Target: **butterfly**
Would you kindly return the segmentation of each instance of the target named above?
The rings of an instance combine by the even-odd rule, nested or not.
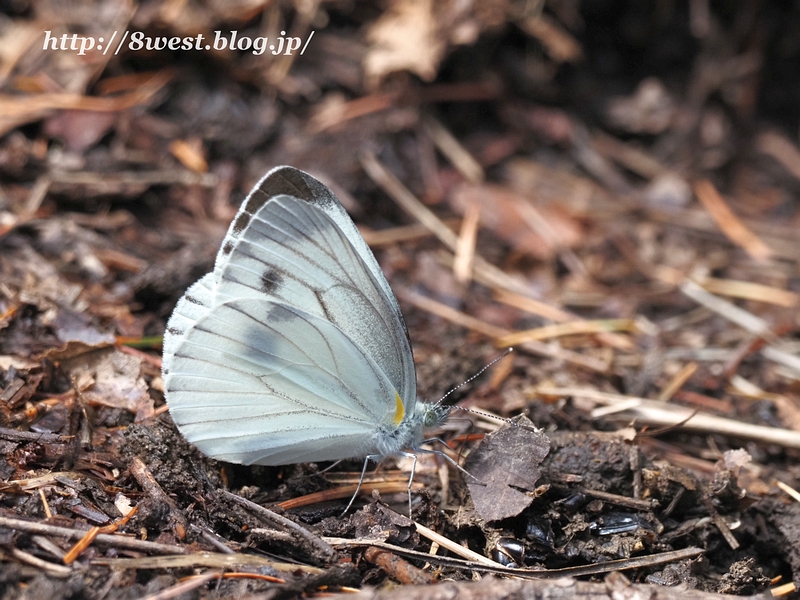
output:
[[[325,185],[302,171],[284,165],[268,172],[242,203],[221,245],[213,270],[191,286],[177,304],[167,324],[163,346],[163,375],[166,401],[173,419],[183,436],[205,454],[216,459],[248,465],[278,465],[357,458],[365,458],[362,480],[368,461],[421,449],[424,428],[438,425],[447,417],[448,407],[417,402],[415,370],[409,335],[397,301],[373,254],[339,201]]]

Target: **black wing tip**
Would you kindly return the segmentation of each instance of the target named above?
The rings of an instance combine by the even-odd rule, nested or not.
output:
[[[313,194],[309,183],[313,182],[318,184],[319,182],[307,173],[291,166],[279,166],[269,171],[257,185],[257,189],[271,197],[283,194],[297,197],[303,199],[309,199]]]
[[[279,166],[269,171],[259,183],[251,194],[252,198],[257,190],[265,194],[267,199],[280,195],[292,196],[312,204],[326,205],[333,201],[338,203],[332,191],[323,183],[305,171],[289,166]]]

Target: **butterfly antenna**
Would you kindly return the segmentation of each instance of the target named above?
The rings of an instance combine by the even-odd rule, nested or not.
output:
[[[539,431],[535,427],[531,428],[506,418],[501,417],[484,412],[456,405],[446,407],[450,410],[455,409],[481,416],[491,420],[499,420],[505,423],[534,431]],[[500,356],[496,358],[486,365],[477,373],[469,378],[446,393],[436,404],[437,406],[441,405],[442,401],[455,391],[478,377],[489,368],[512,352],[513,348],[510,347]]]
[[[438,406],[450,395],[462,387],[476,379],[492,366],[504,358],[513,351],[513,348],[508,348],[502,355],[496,358],[482,368],[475,374],[451,389],[441,397],[439,401],[435,404]],[[476,411],[468,411],[472,413]],[[454,408],[460,408],[459,406]],[[466,408],[461,410],[467,410]]]
[[[454,405],[451,408],[474,414],[492,420],[496,421],[498,420],[510,425],[538,433],[540,431],[538,428],[525,425],[511,419],[501,417],[489,413],[476,410],[470,408]]]

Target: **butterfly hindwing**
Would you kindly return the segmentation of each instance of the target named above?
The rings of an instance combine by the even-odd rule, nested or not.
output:
[[[316,460],[333,460],[353,456],[354,447],[369,454],[372,437],[381,426],[391,424],[393,416],[394,389],[380,369],[365,352],[331,323],[301,310],[271,301],[240,299],[218,305],[186,332],[171,360],[171,370],[166,381],[170,396],[170,412],[186,438],[207,454],[218,458],[246,464],[283,464]]]
[[[192,285],[178,302],[169,320],[164,334],[163,347],[162,370],[165,375],[169,373],[171,368],[171,360],[176,347],[181,343],[185,334],[195,323],[209,312],[213,306],[214,300],[214,291],[216,286],[213,273],[209,273]]]

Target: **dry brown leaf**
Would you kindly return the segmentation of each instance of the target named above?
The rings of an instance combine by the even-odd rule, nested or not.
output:
[[[550,439],[540,431],[536,431],[529,419],[522,417],[504,425],[498,430],[485,436],[475,451],[471,453],[465,466],[467,471],[476,479],[469,478],[467,482],[476,512],[484,521],[494,521],[516,516],[531,504],[535,499],[533,492],[541,475],[540,464],[550,451]]]
[[[162,71],[154,76],[146,83],[133,92],[109,98],[92,97],[74,93],[50,93],[15,95],[0,94],[0,135],[26,123],[37,121],[56,110],[75,110],[109,112],[119,112],[146,103],[173,77],[170,71]],[[69,54],[65,52],[53,54]]]
[[[124,353],[113,347],[102,349],[84,353],[61,362],[61,367],[70,377],[84,397],[90,403],[128,410],[136,414],[136,422],[152,416],[154,408],[141,372],[141,358]]]
[[[439,36],[436,20],[433,11],[433,0],[395,0],[391,8],[384,13],[376,22],[371,25],[366,35],[370,48],[364,60],[364,69],[368,84],[374,89],[384,77],[394,72],[406,70],[413,72],[426,81],[432,81],[436,75],[438,67],[445,49],[444,40]]]
[[[45,120],[45,132],[48,136],[62,139],[70,150],[77,153],[81,153],[92,147],[98,142],[110,131],[117,121],[118,113],[75,110],[65,110],[57,113]]]
[[[560,248],[572,247],[581,239],[582,233],[580,225],[567,214],[553,206],[536,205],[536,210],[548,226],[551,239],[545,240],[531,228],[525,209],[531,206],[530,199],[504,187],[486,184],[476,185],[463,184],[454,190],[450,198],[450,202],[454,209],[462,214],[471,203],[475,202],[481,207],[480,220],[483,227],[490,229],[513,246],[516,251],[544,260],[550,258]]]
[[[483,30],[500,28],[506,24],[510,3],[506,0],[454,0],[446,1],[420,0],[392,0],[388,9],[367,29],[366,38],[370,45],[363,63],[367,84],[373,89],[378,86],[384,77],[396,71],[410,71],[426,81],[434,80],[443,57],[450,46],[474,44]]]

